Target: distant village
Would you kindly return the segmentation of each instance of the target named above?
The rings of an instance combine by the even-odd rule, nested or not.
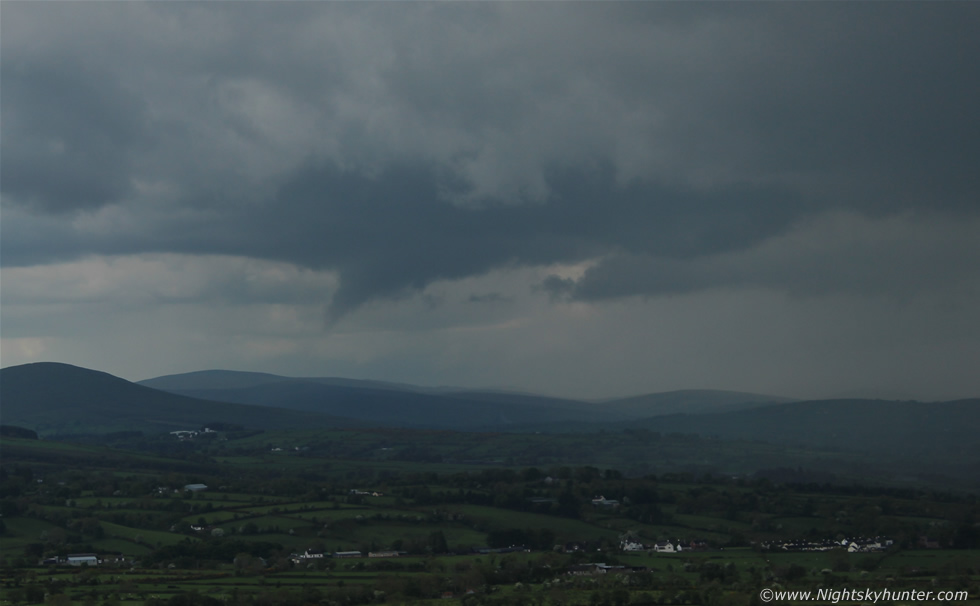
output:
[[[178,430],[169,432],[169,434],[182,441],[187,440],[191,440],[197,437],[207,434],[217,434],[217,432],[205,426],[202,430]]]
[[[837,549],[845,549],[850,553],[863,553],[884,551],[893,545],[893,540],[881,537],[863,538],[833,540],[826,540],[818,542],[807,541],[765,542],[760,545],[763,550],[797,551],[827,551]]]

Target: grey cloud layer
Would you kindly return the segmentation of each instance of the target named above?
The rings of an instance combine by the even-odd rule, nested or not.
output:
[[[980,188],[980,42],[975,35],[980,6],[968,3],[683,5],[668,3],[554,4],[36,4],[4,6],[2,69],[3,264],[28,265],[98,253],[178,252],[236,254],[337,271],[341,280],[330,311],[336,318],[373,298],[396,296],[436,281],[480,274],[496,267],[603,259],[576,285],[549,280],[551,289],[585,299],[745,284],[800,290],[798,276],[766,244],[832,211],[879,217],[929,208],[948,218],[976,215]],[[795,257],[825,290],[861,290],[863,281],[834,276],[840,254],[807,254],[804,246]],[[871,274],[889,255],[859,250]],[[940,271],[962,274],[970,267],[946,261]],[[962,238],[939,257],[962,255]]]
[[[555,295],[584,300],[596,300],[640,293],[651,295],[690,293],[713,288],[742,287],[779,290],[796,296],[810,296],[842,293],[904,299],[931,292],[957,292],[976,295],[980,286],[976,263],[980,256],[980,219],[965,220],[956,225],[935,216],[900,215],[876,221],[849,214],[836,214],[822,217],[786,235],[772,238],[748,250],[680,259],[633,253],[611,255],[590,268],[577,280],[549,277],[544,286]]]

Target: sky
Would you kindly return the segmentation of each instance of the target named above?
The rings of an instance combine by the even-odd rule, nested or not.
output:
[[[134,380],[204,369],[253,370],[293,376],[337,376],[437,385],[507,388],[585,399],[684,389],[729,389],[803,398],[854,396],[941,399],[980,395],[980,2],[833,3],[523,2],[444,3],[190,2],[4,2],[0,14],[0,362],[4,367],[38,361],[67,362]]]

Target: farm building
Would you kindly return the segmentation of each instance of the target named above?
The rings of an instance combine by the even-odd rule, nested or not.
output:
[[[85,553],[83,554],[69,554],[67,557],[67,564],[74,566],[84,566],[82,565],[98,566],[99,562],[97,554]]]

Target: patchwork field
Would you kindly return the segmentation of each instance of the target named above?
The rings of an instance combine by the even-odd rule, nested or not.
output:
[[[976,603],[980,581],[980,505],[973,494],[848,485],[791,485],[742,478],[678,475],[626,478],[620,472],[587,466],[546,468],[432,464],[269,454],[264,443],[260,452],[233,457],[208,457],[208,449],[190,450],[174,460],[165,456],[128,457],[124,451],[4,438],[1,557],[3,604],[262,604],[447,604],[445,595],[463,604],[754,604],[762,587],[964,588]],[[874,552],[784,550],[780,544],[887,536],[891,546]],[[93,553],[102,561],[95,567],[69,567],[68,554]],[[654,545],[668,543],[680,552],[660,553]],[[199,493],[183,489],[189,484],[205,484]],[[339,557],[338,552],[361,552],[353,557]]]

